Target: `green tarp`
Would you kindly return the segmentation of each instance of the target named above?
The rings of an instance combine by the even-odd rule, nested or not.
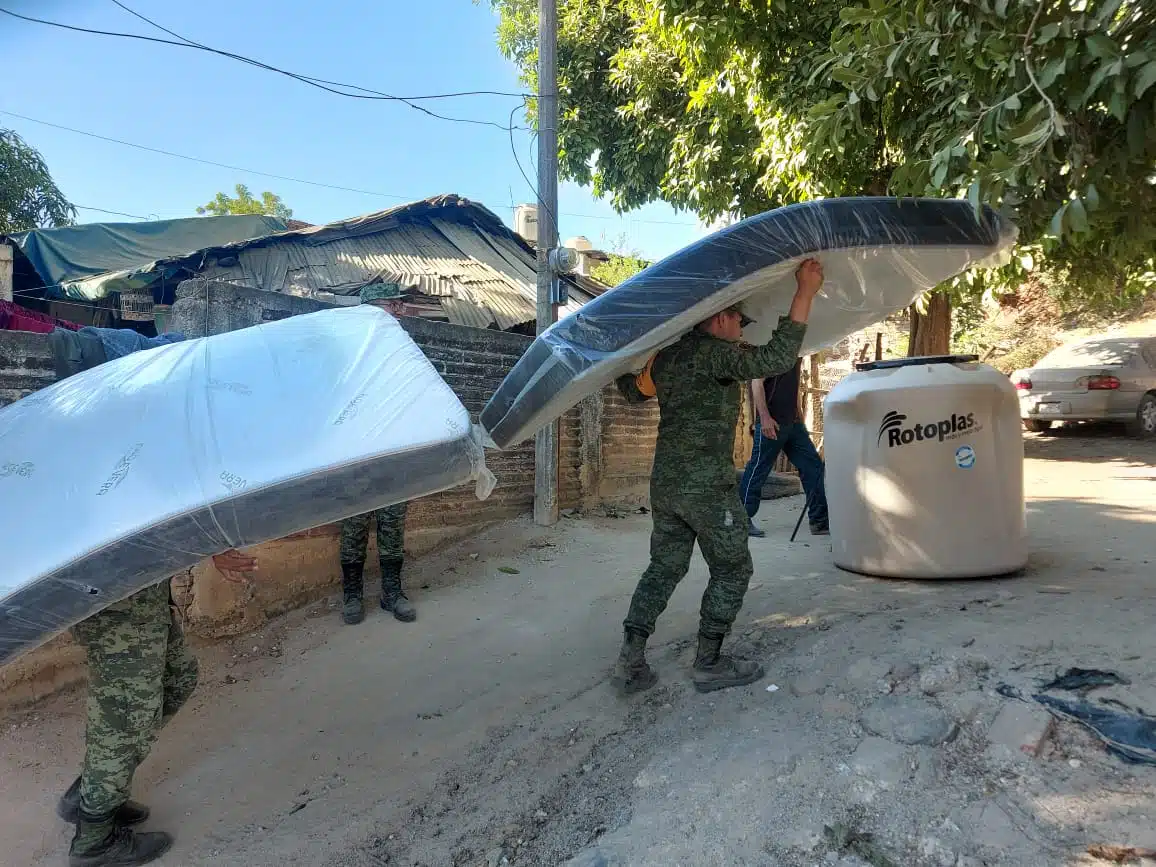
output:
[[[238,215],[234,216],[202,217],[132,223],[100,223],[49,229],[38,229],[10,236],[47,286],[46,297],[97,300],[110,292],[144,288],[167,275],[146,275],[158,260],[184,256],[205,249],[286,231],[288,226],[282,219],[261,215]]]

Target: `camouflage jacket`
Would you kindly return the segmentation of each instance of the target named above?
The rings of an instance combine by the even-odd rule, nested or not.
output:
[[[652,492],[695,492],[729,487],[737,482],[733,457],[734,441],[744,387],[748,381],[779,375],[791,369],[799,353],[806,326],[782,317],[770,341],[761,346],[728,342],[695,330],[658,354],[652,369],[660,410],[660,420],[651,481]]]

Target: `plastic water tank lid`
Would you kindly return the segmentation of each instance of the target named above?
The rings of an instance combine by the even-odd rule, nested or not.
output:
[[[978,355],[972,354],[955,355],[923,356],[856,363],[854,368],[858,371],[866,371],[898,368],[917,365],[967,363],[979,361]]]

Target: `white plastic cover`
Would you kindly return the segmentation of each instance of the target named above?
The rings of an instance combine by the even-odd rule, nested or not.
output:
[[[950,278],[1006,254],[1015,240],[1015,228],[988,208],[978,220],[972,205],[962,200],[874,198],[825,199],[777,209],[730,226],[666,258],[584,306],[540,335],[489,401],[480,420],[496,446],[508,449],[623,373],[638,369],[659,349],[674,342],[700,322],[738,302],[754,322],[744,330],[744,338],[755,345],[768,341],[795,292],[794,272],[802,260],[813,255],[823,263],[826,281],[810,318],[803,353],[815,351],[908,306],[924,292]]]
[[[319,312],[129,355],[68,378],[0,410],[0,544],[4,567],[0,574],[0,664],[34,647],[104,607],[221,551],[249,546],[476,480],[479,499],[489,495],[494,479],[485,468],[481,438],[459,400],[395,319],[374,306]]]

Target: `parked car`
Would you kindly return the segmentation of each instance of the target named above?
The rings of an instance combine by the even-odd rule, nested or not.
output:
[[[1029,369],[1015,371],[1011,377],[1019,393],[1021,416],[1025,429],[1035,432],[1047,431],[1057,422],[1112,421],[1125,423],[1131,432],[1144,437],[1156,437],[1156,338],[1137,338],[1100,336],[1077,341],[1054,350]]]

